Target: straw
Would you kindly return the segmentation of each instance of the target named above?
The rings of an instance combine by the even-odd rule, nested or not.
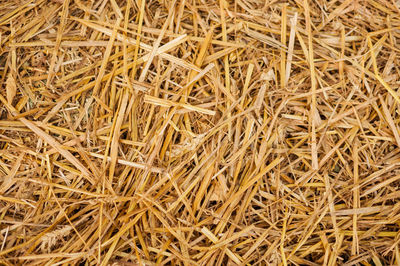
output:
[[[7,0],[0,3],[0,265],[400,265],[400,191],[400,114],[399,110],[400,2],[393,0],[290,0],[284,1],[204,0]]]

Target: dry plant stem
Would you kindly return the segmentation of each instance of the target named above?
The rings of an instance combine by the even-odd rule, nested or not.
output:
[[[400,265],[400,215],[400,112],[400,3],[394,0],[351,0],[333,1],[290,0],[284,1],[204,0],[66,0],[0,0],[0,264],[9,265],[283,265]]]

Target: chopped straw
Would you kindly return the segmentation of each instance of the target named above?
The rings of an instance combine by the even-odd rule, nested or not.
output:
[[[0,265],[400,265],[400,81],[400,1],[393,0],[105,0],[8,0],[0,3]]]

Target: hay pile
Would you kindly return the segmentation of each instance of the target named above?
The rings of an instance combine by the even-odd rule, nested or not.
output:
[[[58,265],[62,264],[103,265],[148,265],[161,264],[184,265],[336,265],[399,265],[400,186],[400,81],[400,2],[393,0],[219,0],[2,0],[0,6],[0,261],[3,265]]]

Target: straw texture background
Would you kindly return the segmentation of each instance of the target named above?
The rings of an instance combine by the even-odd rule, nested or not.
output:
[[[393,0],[75,0],[0,0],[0,264],[9,265],[400,265],[400,191],[400,91],[400,1]]]

